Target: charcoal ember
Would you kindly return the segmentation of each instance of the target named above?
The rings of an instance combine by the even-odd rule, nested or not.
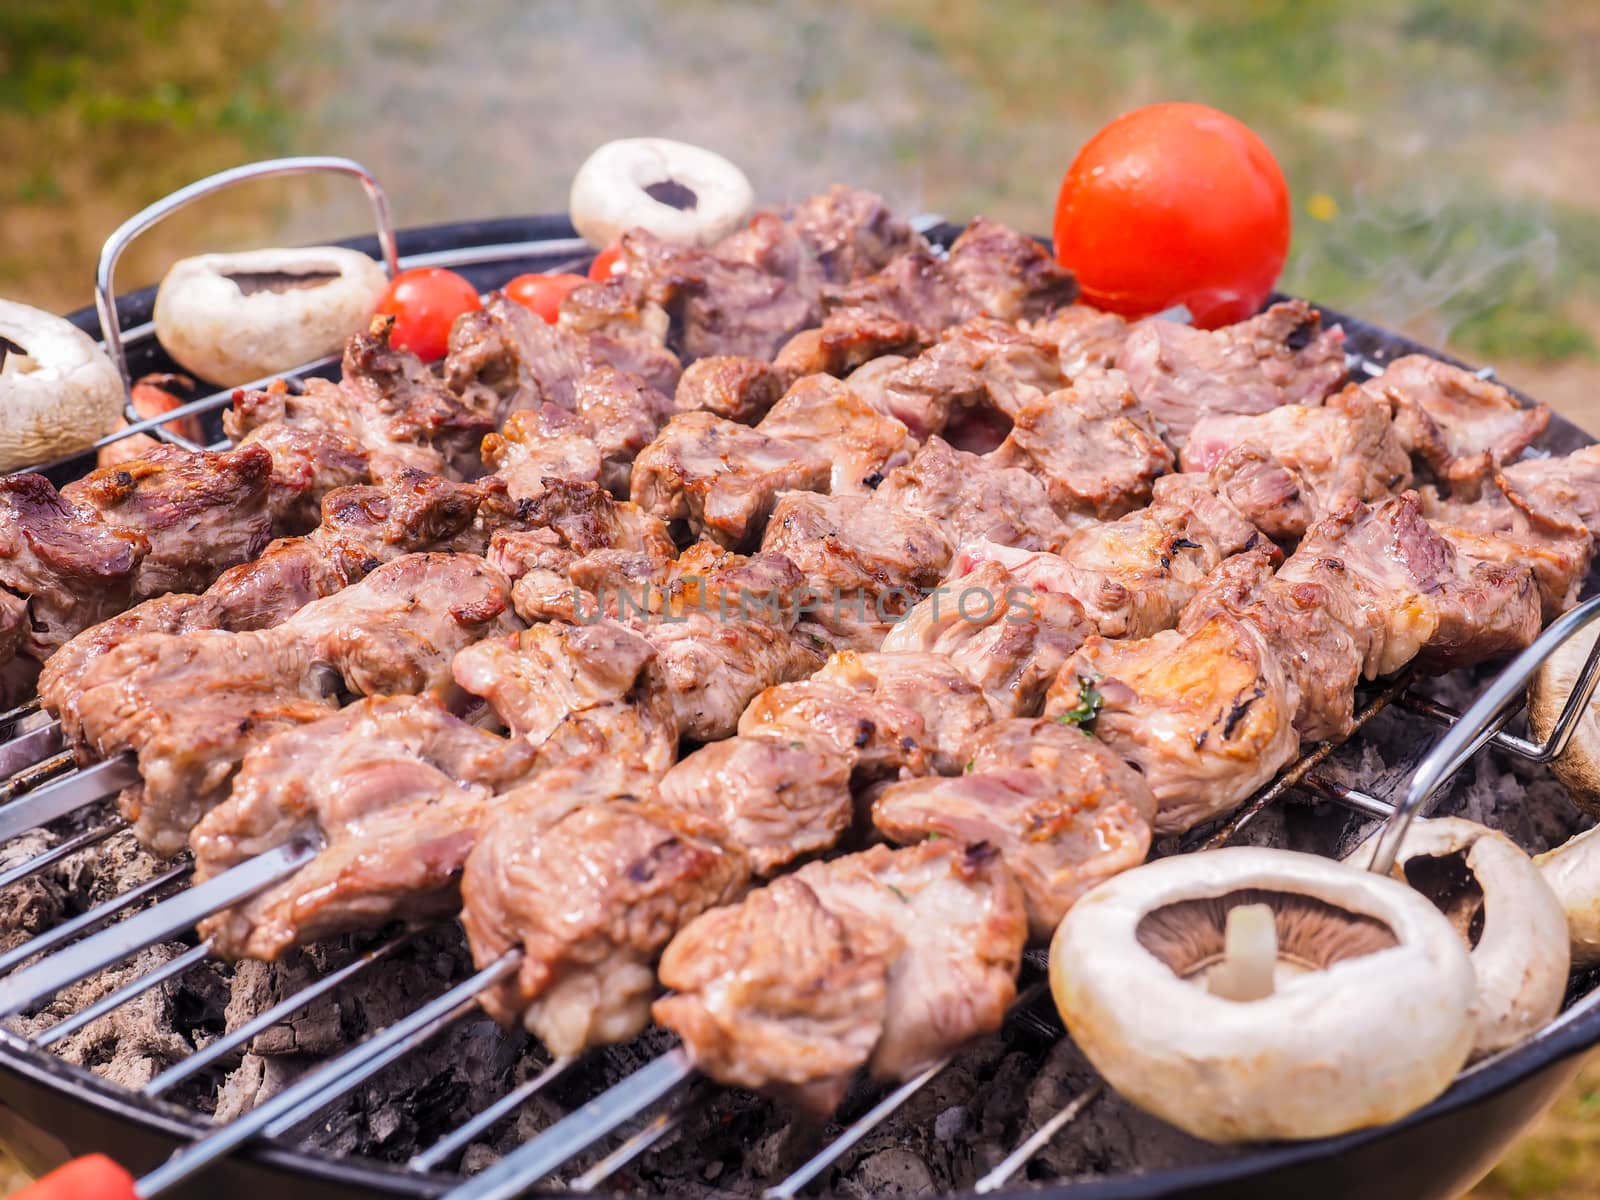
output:
[[[923,1158],[905,1148],[892,1147],[875,1151],[863,1158],[853,1171],[839,1182],[838,1194],[866,1199],[884,1196],[920,1196],[937,1194],[945,1190],[935,1180],[934,1172]]]
[[[101,905],[171,869],[172,863],[160,859],[142,848],[130,829],[122,829],[101,843],[93,852],[70,856],[51,870],[66,890],[73,912],[80,912]],[[92,824],[103,825],[114,819],[108,808]]]
[[[263,1056],[247,1052],[236,1068],[228,1072],[216,1095],[214,1114],[216,1121],[224,1122],[245,1114],[281,1091],[316,1061],[310,1057]]]
[[[242,961],[235,966],[230,1000],[226,1008],[226,1032],[232,1032],[311,983],[323,972],[310,955],[301,955],[288,962],[272,964],[256,961]],[[337,998],[325,994],[261,1032],[249,1044],[249,1054],[262,1057],[327,1054],[337,1051],[344,1043]]]
[[[47,874],[37,874],[0,889],[0,952],[8,951],[66,919],[68,895],[61,883]],[[58,840],[45,831],[35,830],[20,837],[0,848],[0,871],[16,867],[49,850]]]

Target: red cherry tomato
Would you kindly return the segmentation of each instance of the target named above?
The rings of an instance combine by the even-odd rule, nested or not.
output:
[[[95,1154],[76,1159],[57,1169],[16,1194],[15,1200],[137,1200],[133,1176],[106,1156]]]
[[[1143,315],[1181,303],[1189,308],[1198,327],[1213,328],[1251,316],[1270,293],[1287,256],[1291,222],[1288,188],[1273,154],[1250,129],[1226,113],[1195,103],[1163,103],[1137,109],[1113,120],[1083,147],[1062,181],[1052,231],[1058,260],[1076,273],[1084,302],[1129,316]]]
[[[482,308],[476,288],[459,274],[440,268],[418,268],[403,272],[394,278],[379,301],[375,312],[396,317],[390,344],[411,351],[427,362],[443,357],[447,350],[450,329],[457,315]]]
[[[585,276],[573,274],[541,274],[531,273],[518,276],[505,285],[504,290],[507,296],[539,315],[547,322],[553,324],[557,322],[561,302],[572,289],[590,282]]]
[[[589,269],[588,276],[591,280],[603,282],[613,277],[615,265],[621,253],[621,243],[615,243],[600,252],[593,261]]]

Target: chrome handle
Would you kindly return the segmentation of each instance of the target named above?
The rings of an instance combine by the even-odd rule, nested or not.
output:
[[[1485,745],[1516,712],[1530,677],[1559,647],[1600,618],[1600,595],[1587,600],[1554,622],[1500,674],[1423,759],[1411,777],[1406,794],[1382,828],[1371,865],[1373,872],[1390,874],[1411,819],[1427,812],[1436,791]],[[1600,640],[1596,641],[1551,733],[1545,743],[1532,746],[1528,757],[1545,763],[1560,755],[1566,748],[1600,681]]]
[[[388,274],[392,277],[399,272],[397,240],[386,196],[373,175],[364,166],[348,158],[332,156],[300,156],[249,163],[203,178],[158,200],[127,219],[105,240],[99,257],[95,289],[95,302],[106,348],[121,377],[125,393],[131,395],[131,383],[115,299],[114,270],[129,242],[152,226],[196,200],[244,181],[316,172],[326,172],[353,176],[360,181],[372,206],[378,240]],[[160,437],[192,449],[201,448],[176,434],[157,429]],[[129,401],[125,408],[130,423],[141,419]]]

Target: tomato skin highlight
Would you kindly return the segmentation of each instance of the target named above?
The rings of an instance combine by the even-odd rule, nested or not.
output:
[[[480,309],[482,304],[475,287],[460,274],[441,268],[417,268],[397,274],[381,297],[375,310],[378,314],[395,316],[390,345],[411,351],[426,362],[444,357],[448,348],[448,336],[455,318],[463,313]]]
[[[516,277],[506,284],[503,290],[508,297],[539,315],[548,323],[555,324],[558,320],[561,303],[570,291],[591,281],[587,277],[574,274],[544,274],[530,273]]]
[[[621,253],[621,243],[614,243],[601,251],[595,258],[591,264],[588,272],[588,278],[595,281],[604,282],[613,277],[615,265]]]
[[[1137,109],[1118,117],[1086,143],[1067,172],[1058,195],[1053,234],[1057,260],[1077,274],[1084,303],[1129,316],[1140,316],[1182,303],[1189,308],[1198,327],[1213,328],[1252,316],[1271,292],[1288,254],[1292,213],[1286,181],[1272,153],[1250,129],[1226,113],[1199,104],[1165,103]]]

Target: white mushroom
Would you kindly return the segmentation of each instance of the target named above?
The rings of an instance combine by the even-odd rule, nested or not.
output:
[[[0,299],[0,471],[9,471],[82,451],[114,427],[122,412],[124,395],[119,374],[104,351],[89,336],[64,319],[20,303]]]
[[[338,246],[296,249],[267,249],[231,254],[211,254],[180,260],[166,273],[157,295],[153,317],[159,341],[178,363],[193,374],[223,387],[231,387],[282,372],[338,350],[348,338],[364,329],[388,282],[382,266],[365,254]]]
[[[1424,894],[1450,921],[1469,950],[1477,982],[1475,1058],[1516,1044],[1549,1022],[1560,1011],[1570,967],[1566,916],[1559,899],[1531,858],[1501,833],[1461,818],[1412,821],[1397,856],[1393,875]],[[1365,869],[1371,862],[1378,838],[1375,834],[1348,856],[1349,864]]]
[[[1080,899],[1058,928],[1051,947],[1050,979],[1057,1006],[1075,1042],[1111,1085],[1130,1101],[1198,1137],[1220,1142],[1327,1136],[1395,1119],[1438,1096],[1466,1061],[1473,1039],[1474,975],[1466,950],[1449,922],[1423,896],[1399,883],[1316,856],[1266,848],[1240,847],[1166,858],[1115,876]],[[1255,999],[1229,998],[1261,991],[1260,953],[1265,942],[1259,916],[1233,918],[1234,910],[1258,906],[1272,912],[1273,967],[1269,991]]]
[[[1567,640],[1539,667],[1529,687],[1528,708],[1530,728],[1536,738],[1543,740],[1549,737],[1600,632],[1600,623],[1594,623]],[[1573,801],[1592,815],[1600,816],[1600,712],[1592,701],[1579,719],[1567,748],[1551,764],[1552,770],[1565,785]]]
[[[726,158],[697,146],[661,138],[632,138],[609,142],[592,153],[574,177],[569,200],[570,217],[579,234],[595,246],[608,246],[629,229],[641,228],[669,242],[707,246],[734,231],[750,215],[754,193],[744,173]]]
[[[1575,836],[1562,845],[1533,859],[1536,865],[1564,909],[1573,967],[1586,968],[1600,964],[1600,828],[1592,828]]]

